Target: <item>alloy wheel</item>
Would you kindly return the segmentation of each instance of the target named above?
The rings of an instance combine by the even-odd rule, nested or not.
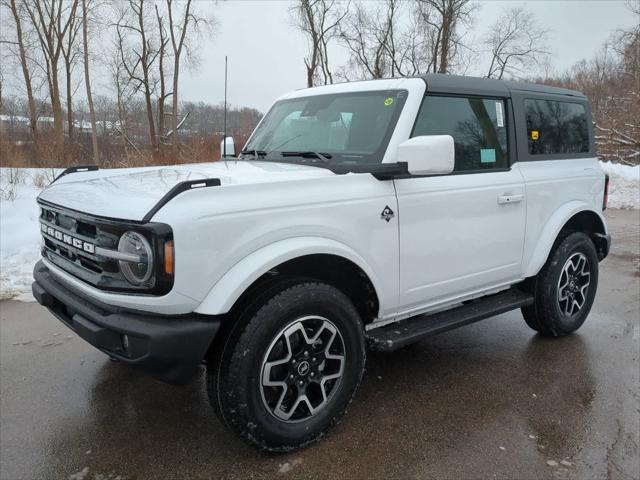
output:
[[[263,402],[268,411],[278,419],[284,422],[298,422],[306,420],[316,415],[323,410],[337,390],[344,370],[346,353],[343,338],[336,326],[329,319],[319,316],[306,316],[292,321],[277,334],[267,350],[262,362],[261,383],[260,388]]]
[[[561,312],[567,316],[572,316],[581,310],[586,301],[588,289],[590,284],[590,267],[588,259],[583,253],[577,252],[570,256],[563,267],[558,284],[558,301]]]

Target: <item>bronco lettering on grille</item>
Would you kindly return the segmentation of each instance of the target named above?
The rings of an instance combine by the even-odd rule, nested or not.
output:
[[[41,226],[41,231],[45,234],[56,239],[74,247],[82,250],[88,253],[95,254],[95,245],[93,244],[74,237],[51,227],[42,223]]]

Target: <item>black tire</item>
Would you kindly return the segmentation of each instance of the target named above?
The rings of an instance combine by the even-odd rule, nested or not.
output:
[[[362,378],[365,361],[364,337],[361,322],[356,309],[345,295],[331,285],[305,280],[289,281],[271,287],[241,313],[233,328],[229,331],[216,359],[207,365],[207,389],[211,403],[224,423],[244,440],[264,451],[283,452],[305,447],[323,436],[328,429],[337,423],[348,407]],[[324,391],[327,398],[312,416],[306,402],[302,402],[294,409],[295,399],[291,401],[287,413],[293,416],[287,420],[278,418],[286,409],[273,408],[266,396],[279,399],[282,391],[300,400],[301,393],[318,396]],[[274,369],[284,376],[287,388],[262,386],[265,375],[270,381]],[[275,364],[282,360],[267,362],[266,354],[278,350],[280,356],[293,358],[264,374],[269,363]],[[317,344],[304,344],[302,331],[295,331],[287,337],[290,347],[283,340],[292,327],[302,326],[312,339],[318,331]],[[302,353],[294,349],[305,345],[304,354],[310,350],[315,363],[300,361]],[[324,381],[322,389],[317,379],[326,378],[327,372],[336,374],[339,369],[341,377]],[[298,367],[307,362],[307,374],[301,374],[294,364],[298,357]],[[345,356],[340,360],[331,359],[336,353]],[[298,380],[306,382],[304,387],[297,388]],[[296,372],[295,382],[289,378]],[[333,327],[339,334],[332,335]],[[312,373],[317,375],[313,380]]]
[[[522,314],[528,326],[546,336],[558,337],[572,333],[582,326],[590,311],[595,297],[598,280],[598,259],[596,250],[592,240],[583,232],[572,232],[558,240],[547,261],[533,282],[534,304],[530,306],[522,308]],[[563,288],[559,282],[564,281],[575,277],[576,281]],[[588,285],[582,294],[581,288],[588,280]],[[563,273],[566,265],[568,272]],[[583,263],[583,257],[587,263]],[[571,265],[567,262],[571,259]],[[576,271],[574,264],[578,266]]]

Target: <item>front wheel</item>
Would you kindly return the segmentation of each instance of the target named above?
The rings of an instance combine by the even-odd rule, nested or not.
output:
[[[534,284],[534,304],[523,308],[522,312],[526,322],[530,327],[544,335],[553,336],[561,336],[569,334],[581,327],[590,311],[595,297],[598,280],[598,259],[596,250],[590,238],[582,232],[576,232],[568,235],[558,242],[546,263],[536,278]]]
[[[318,439],[342,416],[351,400],[362,377],[365,360],[364,338],[358,313],[347,297],[332,286],[316,282],[302,281],[268,295],[251,311],[242,316],[228,338],[218,361],[207,369],[209,396],[224,423],[245,440],[266,451],[287,451],[305,446]]]

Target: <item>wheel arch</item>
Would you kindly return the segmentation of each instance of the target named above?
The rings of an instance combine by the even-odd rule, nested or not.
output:
[[[598,250],[601,237],[608,234],[605,220],[601,212],[582,202],[575,202],[566,204],[555,212],[547,222],[538,240],[530,260],[525,270],[525,277],[535,276],[544,265],[552,251],[558,239],[562,237],[565,232],[578,231],[588,234],[592,239]],[[599,250],[599,256],[604,259],[605,253],[601,255]]]
[[[250,295],[265,281],[278,275],[289,276],[297,276],[322,281],[337,287],[350,298],[358,310],[364,322],[368,323],[377,317],[382,308],[377,278],[365,260],[349,247],[337,241],[325,238],[298,237],[273,243],[250,254],[237,263],[218,280],[195,311],[200,314],[217,315],[228,313],[245,298]]]

